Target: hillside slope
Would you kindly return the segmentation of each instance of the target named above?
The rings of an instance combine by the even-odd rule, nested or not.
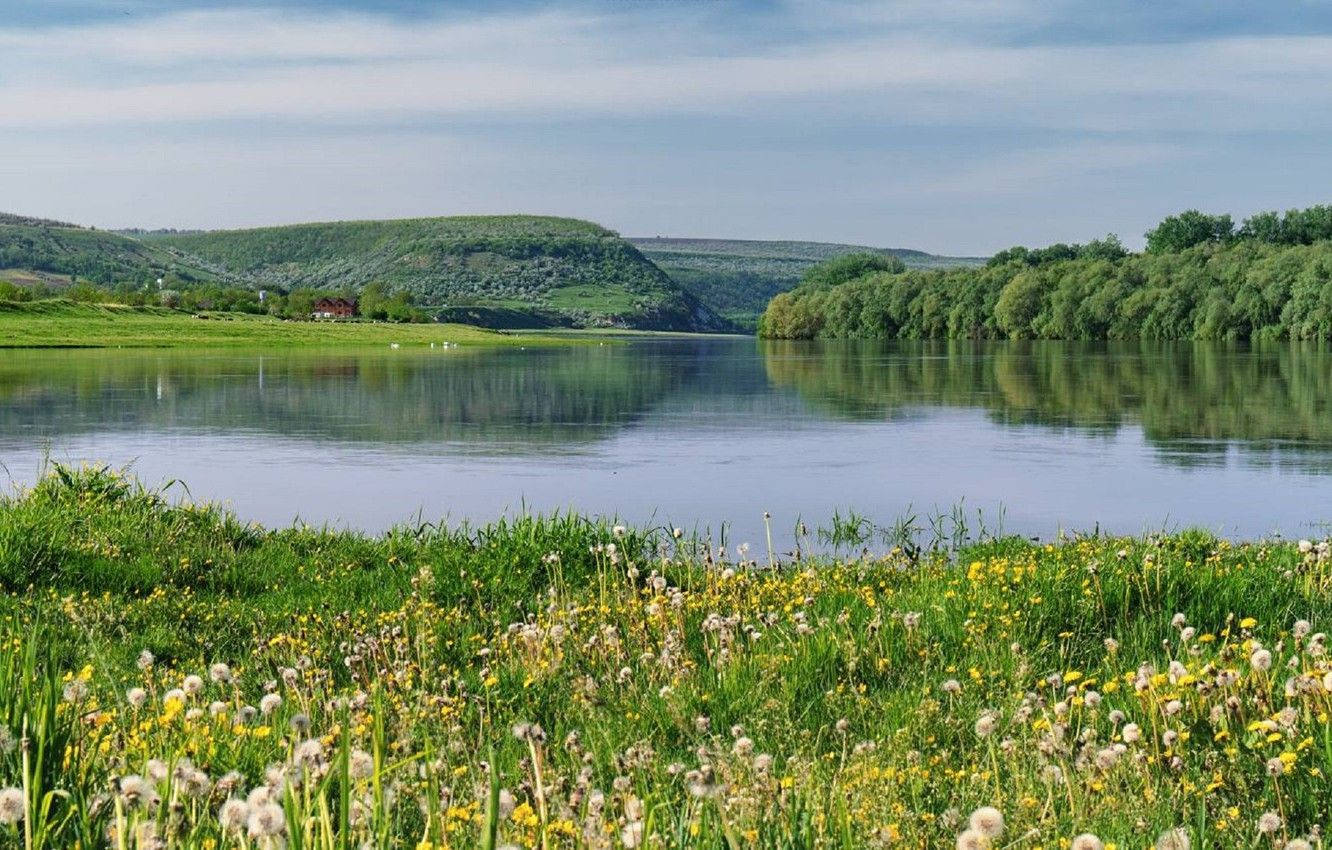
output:
[[[737,325],[752,329],[771,298],[796,286],[807,268],[831,258],[851,253],[879,253],[900,258],[911,268],[935,268],[982,265],[984,258],[943,257],[916,250],[895,248],[886,249],[837,243],[689,238],[632,237],[628,240],[681,286]]]
[[[145,245],[169,247],[197,258],[202,265],[257,287],[337,289],[357,290],[375,281],[395,291],[409,291],[419,303],[455,320],[504,325],[560,324],[702,331],[727,329],[727,323],[673,281],[619,235],[588,221],[540,216],[469,216],[459,217],[325,223],[199,233],[152,233],[141,236]]]
[[[225,279],[222,275],[205,271],[170,247],[151,245],[119,234],[56,221],[0,213],[0,279],[59,285],[76,276],[102,284],[125,283],[144,284],[167,275],[185,281]]]

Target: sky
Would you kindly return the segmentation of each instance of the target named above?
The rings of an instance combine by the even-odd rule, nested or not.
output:
[[[406,0],[0,0],[0,209],[106,227],[240,227],[301,221],[521,212],[589,218],[627,235],[820,240],[981,256],[1011,245],[1089,240],[1114,231],[1133,247],[1160,217],[1187,208],[1244,215],[1332,201],[1332,0],[1241,2],[1230,0],[886,0],[882,2],[677,0],[571,0],[480,3]]]

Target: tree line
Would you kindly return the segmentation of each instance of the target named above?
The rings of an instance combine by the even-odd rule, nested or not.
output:
[[[371,283],[358,293],[342,290],[303,288],[288,290],[265,290],[262,300],[257,289],[206,283],[194,283],[169,275],[161,286],[132,284],[102,285],[86,280],[76,279],[66,287],[43,284],[21,285],[0,278],[0,301],[25,302],[54,298],[63,298],[77,303],[137,306],[158,306],[190,312],[233,312],[272,316],[287,319],[309,319],[317,300],[327,297],[338,297],[358,300],[358,315],[371,320],[395,322],[427,322],[433,319],[432,313],[416,305],[411,293],[391,290],[380,282]]]
[[[1130,254],[1114,236],[1082,245],[1056,245],[1038,249],[1018,247],[997,253],[984,267],[933,271],[876,269],[836,271],[827,264],[811,269],[799,288],[773,297],[760,322],[760,335],[773,338],[876,338],[1197,339],[1201,340],[1332,339],[1332,206],[1253,215],[1236,228],[1229,215],[1215,216],[1192,210],[1167,218],[1147,233],[1147,251]]]

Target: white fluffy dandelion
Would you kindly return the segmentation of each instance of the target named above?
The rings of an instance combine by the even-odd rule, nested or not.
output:
[[[975,735],[984,738],[989,736],[995,731],[997,724],[995,716],[991,712],[986,712],[977,719],[974,726]]]
[[[1265,835],[1269,835],[1275,833],[1281,829],[1282,825],[1282,819],[1275,811],[1265,811],[1258,819],[1256,825],[1258,832]]]
[[[990,839],[976,829],[966,829],[957,836],[956,843],[957,850],[987,850],[991,845]]]
[[[218,817],[220,825],[225,832],[237,832],[245,828],[250,813],[248,804],[243,800],[232,798],[225,801],[219,810]]]
[[[268,838],[282,834],[286,828],[285,813],[281,806],[270,802],[256,806],[248,813],[247,822],[247,830],[249,837],[253,839]]]
[[[1104,843],[1095,835],[1091,833],[1084,833],[1075,837],[1070,844],[1070,850],[1104,850]]]
[[[1156,850],[1191,850],[1191,842],[1187,833],[1184,829],[1178,827],[1163,832],[1157,839],[1154,846]]]
[[[0,790],[0,825],[10,825],[18,823],[25,817],[26,809],[26,802],[23,790],[14,786]]]
[[[632,850],[641,846],[643,840],[645,828],[644,823],[640,820],[628,822],[622,829],[620,835],[623,846]]]
[[[370,777],[374,770],[374,760],[372,755],[364,750],[355,749],[350,753],[348,769],[351,776],[356,779],[365,779]]]
[[[976,809],[969,817],[969,826],[983,835],[987,838],[992,839],[999,837],[1004,829],[1004,819],[1002,813],[996,808],[987,806]]]
[[[1269,650],[1260,647],[1253,652],[1250,657],[1250,662],[1253,669],[1263,673],[1271,669],[1272,662],[1272,655]]]

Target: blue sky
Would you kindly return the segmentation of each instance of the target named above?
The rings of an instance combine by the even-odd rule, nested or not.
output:
[[[199,2],[195,0],[0,0],[0,208],[108,226],[225,227],[312,220],[470,213],[533,212],[588,217],[627,234],[816,239],[983,255],[1008,245],[1084,240],[1116,231],[1131,245],[1161,216],[1190,206],[1238,214],[1332,201],[1332,2],[917,0],[872,3],[693,0],[460,3],[389,0]]]

